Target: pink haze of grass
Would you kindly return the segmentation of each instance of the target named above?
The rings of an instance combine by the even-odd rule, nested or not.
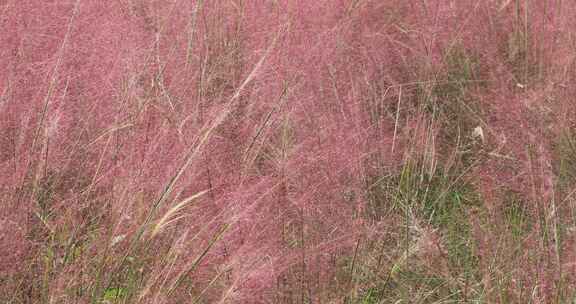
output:
[[[504,7],[505,1],[204,1],[0,1],[0,197],[2,204],[0,216],[0,272],[7,274],[29,271],[30,260],[42,249],[43,235],[58,227],[89,229],[88,214],[96,213],[105,225],[87,249],[96,255],[114,236],[127,235],[115,254],[128,247],[153,204],[166,194],[153,218],[158,218],[175,203],[202,190],[210,190],[186,210],[186,215],[155,236],[152,245],[173,250],[178,258],[170,268],[159,261],[149,262],[149,292],[143,297],[153,302],[172,301],[159,292],[191,265],[223,224],[230,226],[190,277],[204,287],[219,273],[225,271],[227,285],[209,288],[206,297],[215,303],[221,300],[237,303],[269,303],[283,274],[299,266],[310,297],[320,297],[336,274],[330,258],[334,253],[352,253],[358,241],[381,234],[391,222],[375,222],[360,216],[366,209],[365,180],[384,169],[394,172],[409,153],[418,153],[418,130],[428,117],[403,113],[397,123],[393,113],[371,121],[367,100],[376,99],[386,107],[395,107],[400,97],[408,110],[415,82],[431,81],[444,70],[443,53],[456,44],[478,57],[485,87],[472,93],[486,111],[484,118],[487,143],[514,161],[491,158],[468,172],[492,213],[496,211],[504,186],[524,195],[531,203],[530,211],[547,210],[554,195],[555,177],[552,167],[552,137],[576,125],[574,104],[576,4],[570,1],[520,1],[529,4],[530,61],[542,68],[536,81],[519,80],[502,50],[515,26],[515,1]],[[561,260],[550,259],[547,265],[531,262],[531,251],[517,259],[518,285],[530,291],[539,286],[535,301],[545,303],[561,267],[565,273],[576,273],[572,235],[568,235]],[[478,224],[475,235],[486,269],[497,245],[497,234]],[[50,294],[55,299],[72,278],[87,280],[78,264],[54,274]],[[43,185],[51,186],[48,222],[39,224],[36,214],[43,212],[37,202]],[[553,244],[537,244],[537,235],[525,240],[527,248],[534,245],[542,257],[554,253]],[[304,236],[303,244],[288,246],[281,236],[292,228],[295,239]],[[526,146],[533,145],[536,157],[529,157]]]

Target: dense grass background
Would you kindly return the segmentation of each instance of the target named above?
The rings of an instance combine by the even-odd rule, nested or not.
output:
[[[71,0],[53,1],[0,1],[0,303],[573,303],[576,299],[576,37],[576,2],[521,0],[452,1],[342,0],[292,1]]]

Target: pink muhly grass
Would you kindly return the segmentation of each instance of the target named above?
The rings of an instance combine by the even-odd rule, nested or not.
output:
[[[572,181],[561,180],[557,163],[568,156],[558,152],[556,140],[574,126],[571,82],[575,77],[572,49],[576,7],[570,3],[548,4],[522,0],[481,2],[475,1],[414,2],[400,1],[303,1],[296,3],[229,1],[133,1],[103,2],[79,1],[1,3],[0,28],[10,29],[0,36],[0,198],[5,203],[0,211],[0,272],[9,278],[0,282],[1,300],[21,302],[50,301],[69,303],[116,301],[151,303],[207,302],[214,303],[364,302],[377,292],[383,301],[398,301],[409,292],[419,299],[445,296],[448,291],[459,300],[559,302],[573,296],[574,238],[568,233],[576,224],[566,215],[573,210]],[[467,224],[460,227],[464,244],[453,244],[453,230],[438,217],[442,210],[426,213],[430,197],[442,207],[463,200],[458,186],[469,183],[482,202],[459,215]],[[467,269],[457,269],[461,250],[472,257]],[[437,289],[417,276],[430,276],[445,284]],[[480,141],[472,132],[479,126],[484,133]],[[524,250],[516,257],[509,248]],[[511,192],[519,203],[511,207]]]

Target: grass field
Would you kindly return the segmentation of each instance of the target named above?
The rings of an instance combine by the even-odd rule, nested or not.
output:
[[[0,303],[269,303],[290,304],[335,303],[360,304],[395,303],[576,303],[576,1],[499,0],[459,1],[351,0],[282,1],[84,0],[33,1],[0,0]]]

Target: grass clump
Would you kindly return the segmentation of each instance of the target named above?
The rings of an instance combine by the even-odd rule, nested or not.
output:
[[[569,187],[576,179],[576,132],[570,129],[566,129],[559,137],[554,148],[555,160],[556,158],[555,167],[556,173],[558,177],[558,181],[561,187],[564,188]]]
[[[454,172],[447,172],[438,167],[431,171],[424,169],[421,162],[407,161],[398,174],[381,177],[368,191],[369,202],[367,216],[373,220],[381,220],[392,216],[403,217],[405,226],[397,236],[404,252],[392,268],[389,274],[396,286],[389,290],[383,287],[387,297],[410,299],[409,295],[420,294],[424,303],[428,303],[433,299],[461,299],[467,297],[468,291],[464,290],[469,282],[479,280],[478,259],[472,234],[468,214],[482,209],[480,197],[472,185],[456,176]],[[440,239],[433,245],[427,245],[426,234],[423,230],[436,231]],[[429,251],[434,251],[438,265],[427,265],[428,262],[417,257],[430,255]],[[466,282],[457,285],[453,282]]]
[[[419,107],[439,125],[439,147],[447,156],[455,152],[463,169],[473,164],[483,154],[485,141],[483,128],[487,125],[483,120],[485,110],[474,95],[486,88],[486,83],[482,76],[480,56],[457,44],[446,50],[443,56],[442,70],[433,73],[431,77],[433,81],[424,83],[416,88],[415,98]]]
[[[511,194],[507,195],[508,199],[504,203],[502,207],[502,212],[504,220],[508,229],[512,235],[515,240],[519,240],[528,233],[531,231],[532,225],[526,202],[522,200],[514,193],[509,193]]]
[[[405,201],[412,201],[420,212],[422,219],[441,230],[444,236],[449,259],[454,268],[472,271],[475,266],[475,260],[471,241],[470,228],[467,217],[467,210],[480,208],[480,201],[472,186],[464,182],[455,180],[449,175],[437,168],[433,175],[429,176],[425,174],[420,181],[413,181],[414,177],[406,177],[408,185],[401,185],[401,195]]]

